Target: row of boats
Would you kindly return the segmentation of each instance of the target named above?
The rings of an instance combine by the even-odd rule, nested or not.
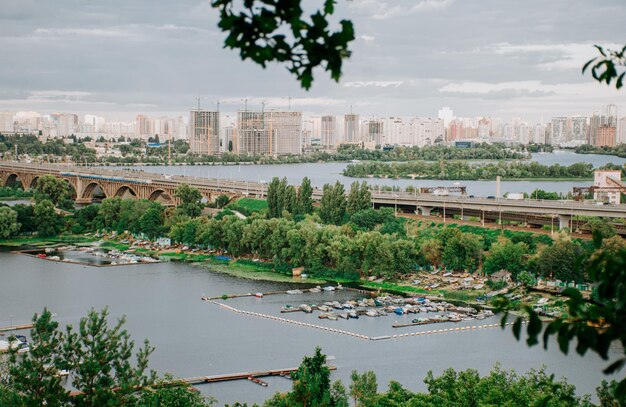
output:
[[[320,311],[319,318],[332,320],[345,319],[357,319],[361,316],[374,317],[386,316],[391,314],[398,315],[425,313],[446,313],[444,314],[418,318],[413,319],[410,324],[398,324],[403,326],[410,325],[418,325],[442,322],[455,322],[485,319],[494,315],[489,309],[480,311],[472,307],[460,307],[444,301],[432,301],[423,297],[407,298],[386,296],[373,299],[367,298],[343,302],[335,301],[329,301],[322,304],[302,304],[298,306],[285,305],[280,312],[299,312],[311,313],[315,310]]]

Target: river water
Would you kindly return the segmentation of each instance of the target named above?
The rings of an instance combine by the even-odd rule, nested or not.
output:
[[[161,373],[168,372],[180,377],[295,367],[318,346],[335,358],[329,362],[339,367],[332,379],[342,379],[347,386],[352,370],[375,370],[382,391],[393,378],[412,390],[426,390],[422,381],[429,369],[438,374],[450,366],[456,369],[474,368],[485,374],[497,363],[521,372],[544,365],[558,377],[565,376],[582,393],[592,393],[603,377],[601,370],[607,364],[591,353],[583,358],[576,355],[564,356],[553,346],[546,352],[541,347],[527,348],[525,344],[516,342],[511,333],[496,328],[377,341],[371,341],[239,314],[200,299],[202,295],[221,295],[227,293],[266,292],[289,288],[288,284],[239,279],[188,264],[166,263],[98,268],[80,265],[56,263],[8,252],[0,250],[0,325],[26,322],[45,307],[56,313],[58,322],[75,324],[92,307],[98,310],[108,306],[112,317],[127,315],[127,328],[137,343],[148,337],[156,349],[150,365]],[[318,319],[316,314],[279,314],[282,305],[341,300],[360,296],[352,292],[343,291],[297,296],[282,295],[229,300],[225,303],[233,307],[346,330],[370,336],[387,335],[433,329],[426,327],[413,327],[396,330],[390,327],[393,321],[412,318],[393,316],[332,321]],[[265,388],[244,380],[198,386],[203,393],[217,398],[220,404],[236,402],[261,402],[277,391],[287,391],[291,384],[286,378],[268,378],[269,387]],[[475,323],[497,323],[498,319],[492,318]],[[437,324],[437,329],[461,325]]]
[[[211,165],[189,166],[143,166],[134,168],[161,174],[176,175],[186,175],[200,177],[230,179],[254,182],[268,182],[274,177],[287,177],[290,184],[299,184],[304,177],[310,177],[314,186],[321,187],[327,183],[334,183],[338,180],[348,187],[356,180],[364,180],[373,185],[385,185],[399,187],[403,189],[408,186],[421,187],[466,185],[468,195],[483,196],[496,195],[496,181],[479,181],[425,180],[358,178],[343,177],[342,172],[349,163],[339,162],[329,162],[327,163],[279,164],[271,165]],[[560,164],[566,166],[579,162],[587,162],[592,164],[595,168],[610,163],[622,165],[626,163],[626,159],[613,156],[590,154],[586,155],[574,153],[570,151],[556,151],[552,153],[534,153],[530,159],[544,165]],[[501,194],[515,192],[522,192],[529,193],[538,188],[548,191],[564,193],[571,192],[573,187],[590,186],[593,181],[510,181],[506,180],[501,182]]]

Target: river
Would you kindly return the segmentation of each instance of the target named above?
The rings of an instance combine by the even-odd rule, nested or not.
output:
[[[547,352],[540,346],[530,349],[515,340],[510,332],[495,328],[376,341],[371,341],[239,314],[200,300],[202,295],[221,295],[225,293],[264,292],[288,288],[288,284],[253,281],[231,277],[188,264],[170,263],[108,267],[101,268],[52,262],[4,251],[0,251],[0,325],[28,322],[34,313],[48,307],[62,324],[74,324],[93,307],[98,310],[108,305],[112,318],[127,315],[127,327],[137,344],[147,337],[156,348],[150,365],[161,373],[168,372],[180,377],[293,367],[299,364],[303,356],[311,354],[316,346],[321,346],[325,353],[334,357],[330,362],[339,368],[332,376],[348,385],[352,370],[376,370],[380,390],[386,389],[389,380],[397,380],[411,390],[426,390],[422,380],[429,369],[438,374],[450,366],[456,369],[474,368],[485,374],[497,363],[521,372],[544,365],[558,377],[564,376],[577,387],[579,393],[592,393],[603,378],[601,371],[607,364],[592,353],[583,358],[576,355],[564,356],[552,345]],[[280,314],[280,308],[286,304],[312,303],[354,297],[355,293],[344,291],[296,296],[282,295],[228,300],[226,304],[238,308],[346,330],[372,336],[429,330],[425,327],[406,328],[400,332],[390,327],[393,322],[407,317],[392,316],[333,321],[319,320],[315,314]],[[282,377],[267,379],[270,385],[266,388],[244,381],[198,386],[203,393],[218,398],[219,405],[235,402],[262,402],[275,392],[289,390],[290,382]],[[498,323],[496,317],[478,323]],[[439,324],[438,329],[461,325]]]
[[[327,183],[334,183],[338,180],[348,188],[355,180],[364,180],[373,185],[385,185],[405,188],[409,186],[419,187],[463,185],[467,186],[467,193],[476,196],[483,196],[496,195],[496,181],[480,181],[422,180],[416,181],[405,179],[398,179],[352,178],[343,176],[342,172],[348,164],[343,162],[328,162],[326,163],[278,164],[268,165],[209,165],[187,166],[142,166],[134,168],[161,174],[176,175],[187,175],[199,177],[231,179],[255,182],[268,182],[274,177],[287,177],[290,184],[299,184],[304,177],[310,177],[314,186],[321,187]],[[625,165],[626,159],[613,156],[591,154],[585,155],[567,151],[557,151],[550,153],[534,153],[530,159],[544,165],[560,164],[566,166],[579,162],[587,162],[592,164],[595,168],[610,163]],[[522,192],[529,193],[538,188],[546,191],[564,193],[571,192],[573,187],[590,186],[593,181],[512,181],[506,180],[501,182],[501,194],[516,192]]]

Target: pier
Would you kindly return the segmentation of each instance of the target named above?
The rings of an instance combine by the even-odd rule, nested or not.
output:
[[[15,331],[31,329],[33,326],[32,322],[28,324],[19,324],[1,327],[0,328],[0,332],[4,332]]]
[[[267,387],[267,382],[261,380],[258,378],[278,376],[282,377],[291,378],[291,373],[297,371],[298,368],[288,368],[284,369],[279,369],[258,371],[254,371],[237,373],[218,375],[193,377],[174,380],[184,382],[190,385],[195,385],[207,383],[213,383],[226,381],[243,380],[248,380],[263,386]],[[332,371],[336,370],[338,367],[327,365],[328,369]]]

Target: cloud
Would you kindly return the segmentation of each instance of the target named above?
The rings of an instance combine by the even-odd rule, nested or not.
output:
[[[204,33],[209,33],[209,30],[195,27],[170,24],[157,25],[147,24],[129,24],[106,27],[74,28],[70,27],[60,28],[37,28],[31,33],[31,37],[47,39],[95,37],[93,38],[113,38],[136,39],[146,40],[154,38],[152,33],[159,32],[166,35],[191,33],[189,34]]]
[[[501,55],[528,54],[535,54],[540,57],[535,65],[540,69],[548,71],[555,70],[580,70],[582,65],[590,59],[598,55],[596,48],[592,45],[602,43],[601,41],[587,43],[569,43],[547,44],[517,44],[503,43],[495,44],[489,47],[494,53]],[[621,48],[618,44],[608,44],[607,47],[612,49]]]
[[[438,92],[462,96],[468,96],[494,98],[504,96],[513,98],[518,97],[535,97],[556,96],[570,98],[595,97],[593,96],[607,98],[616,96],[613,89],[599,85],[593,82],[577,83],[564,83],[550,84],[537,80],[530,80],[528,81],[515,81],[492,83],[467,81],[450,83],[440,88]]]
[[[403,83],[403,81],[350,81],[352,82],[347,82],[343,84],[344,87],[355,88],[378,87],[384,87],[382,88],[390,87],[399,88]]]
[[[455,0],[423,0],[417,1],[395,0],[391,3],[383,1],[371,0],[358,0],[350,5],[355,10],[376,20],[380,20],[413,15],[418,13],[444,9],[450,6]]]

